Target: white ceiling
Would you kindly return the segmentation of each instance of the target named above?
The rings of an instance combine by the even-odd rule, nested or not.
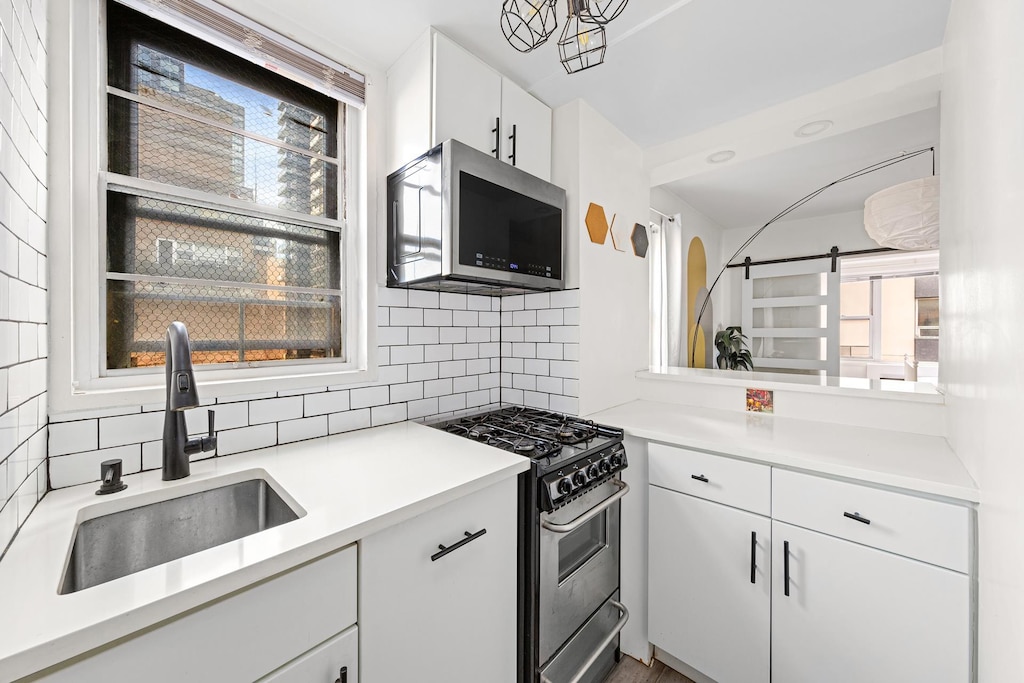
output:
[[[428,25],[433,25],[554,106],[582,97],[642,147],[666,142],[796,97],[940,45],[951,0],[634,0],[609,28],[609,46],[605,65],[579,74],[566,75],[558,63],[554,40],[531,54],[519,54],[506,43],[499,27],[501,0],[293,0],[222,0],[225,4],[298,39],[315,35],[313,43],[335,45],[383,69],[392,64]],[[565,11],[565,0],[558,0],[559,13]]]
[[[939,111],[933,108],[754,159],[745,163],[732,164],[662,186],[725,228],[748,227],[762,224],[800,198],[826,184],[855,171],[904,152],[937,145],[939,136]],[[886,187],[932,174],[932,155],[924,155],[831,188],[789,216],[803,218],[863,209],[864,200],[873,193]]]

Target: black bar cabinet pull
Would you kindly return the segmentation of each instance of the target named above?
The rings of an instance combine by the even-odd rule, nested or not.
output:
[[[435,561],[469,543],[487,533],[486,527],[475,533],[464,532],[465,538],[450,546],[446,546],[442,544],[437,545],[440,551],[431,556],[431,561]]]
[[[511,153],[509,157],[512,165],[516,167],[516,154],[517,132],[517,128],[516,124],[513,124],[512,129],[512,134],[508,137],[511,142]]]
[[[494,149],[492,149],[492,153],[496,159],[500,159],[500,116],[496,120],[495,128],[491,130],[494,135]]]
[[[691,478],[695,480],[699,481],[703,483],[709,483],[709,479],[707,478],[703,475],[691,475]]]
[[[340,669],[339,676],[334,683],[348,683],[348,674],[347,667],[341,667]]]
[[[790,563],[789,542],[785,540],[784,544],[784,595],[789,598],[790,595]]]
[[[750,567],[750,582],[755,585],[756,582],[756,559],[757,537],[756,531],[751,531],[751,544]]]
[[[871,523],[870,519],[863,517],[857,512],[852,513],[844,512],[844,517],[848,518],[861,523],[869,525]]]

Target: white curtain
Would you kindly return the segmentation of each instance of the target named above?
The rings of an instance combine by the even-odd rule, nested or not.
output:
[[[682,233],[681,218],[678,214],[670,219],[652,213],[650,258],[651,280],[651,365],[658,367],[669,366],[686,367],[686,333],[685,289],[685,247]]]

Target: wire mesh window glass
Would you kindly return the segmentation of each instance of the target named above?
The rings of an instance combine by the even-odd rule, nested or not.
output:
[[[108,371],[163,365],[163,337],[168,323],[179,319],[189,328],[196,364],[248,363],[342,357],[342,228],[345,211],[342,188],[344,108],[336,101],[117,3],[107,2],[108,85],[107,90],[108,151],[106,257],[106,354]]]

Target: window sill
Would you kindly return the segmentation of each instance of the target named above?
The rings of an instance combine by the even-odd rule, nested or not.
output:
[[[354,369],[347,365],[340,367],[328,368],[295,367],[279,368],[272,374],[264,370],[255,374],[247,370],[205,370],[197,368],[195,372],[199,395],[204,403],[222,399],[239,399],[256,395],[275,394],[279,392],[299,392],[326,387],[354,388],[374,383],[378,375],[376,367]],[[163,370],[157,375],[95,379],[85,386],[76,386],[70,392],[64,387],[49,386],[48,398],[52,413],[59,414],[162,405],[166,398]],[[235,377],[224,377],[234,373]]]

